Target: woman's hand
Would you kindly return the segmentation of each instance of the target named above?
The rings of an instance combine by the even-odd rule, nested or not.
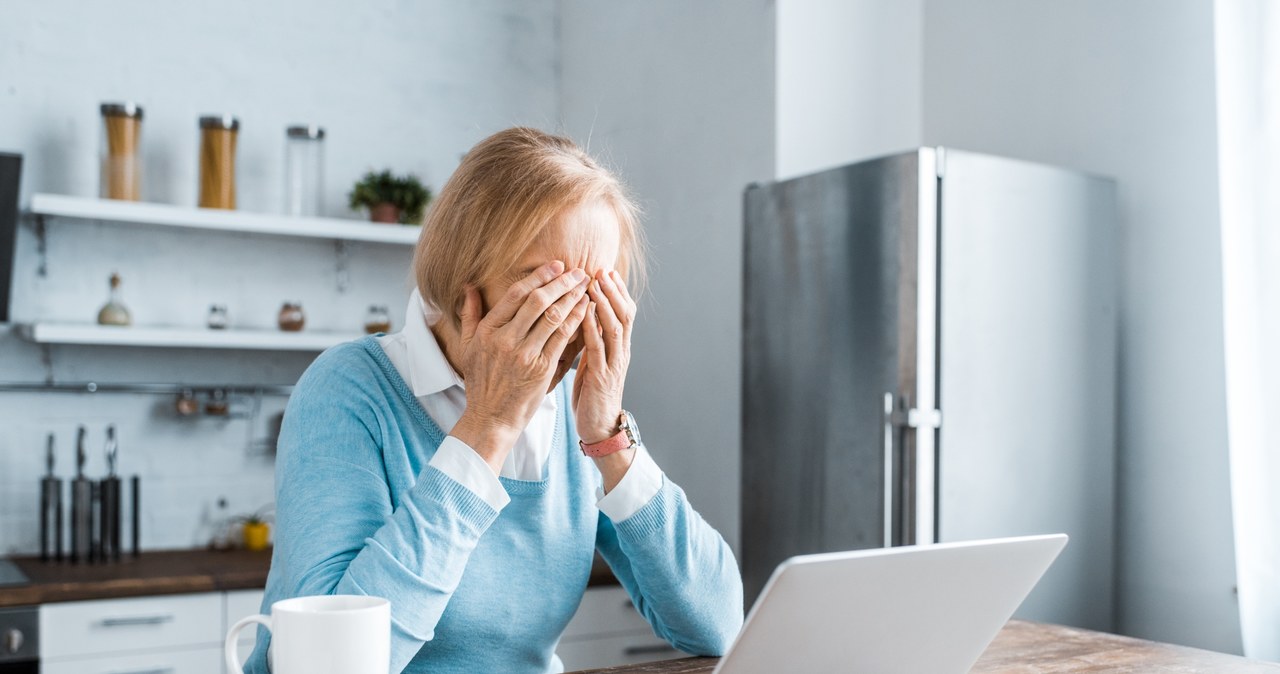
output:
[[[481,296],[476,288],[468,288],[461,314],[460,366],[466,387],[466,409],[451,433],[479,453],[497,473],[546,393],[562,352],[587,315],[589,302],[585,292],[589,277],[582,269],[565,271],[563,262],[553,261],[513,285],[487,315],[483,315]]]
[[[583,325],[585,347],[576,374],[572,399],[578,433],[584,443],[593,444],[615,435],[619,428],[625,379],[629,365],[631,334],[637,307],[619,273],[600,271],[587,289],[591,301]],[[623,451],[596,460],[605,480],[605,492],[611,491],[629,467],[634,451]]]

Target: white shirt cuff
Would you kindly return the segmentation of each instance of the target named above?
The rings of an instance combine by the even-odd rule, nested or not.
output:
[[[468,445],[454,436],[446,436],[434,455],[428,465],[437,469],[453,480],[461,484],[481,498],[496,510],[501,511],[510,501],[509,496],[491,467]]]
[[[618,523],[631,517],[652,499],[661,489],[663,482],[663,474],[644,446],[640,445],[636,450],[632,463],[621,480],[608,494],[604,494],[602,489],[597,489],[597,506],[611,521]]]

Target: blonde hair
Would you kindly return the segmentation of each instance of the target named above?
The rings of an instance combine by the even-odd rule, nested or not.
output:
[[[619,255],[614,267],[624,277],[633,297],[638,297],[645,280],[644,240],[639,221],[639,210],[619,180],[569,139],[526,127],[514,127],[489,136],[470,150],[431,206],[415,251],[412,271],[423,299],[440,309],[456,326],[467,286],[479,287],[504,277],[548,224],[568,209],[599,200],[611,207],[619,222]]]

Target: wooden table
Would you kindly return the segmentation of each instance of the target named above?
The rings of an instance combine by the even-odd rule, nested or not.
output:
[[[1007,624],[972,669],[972,673],[1033,674],[1094,673],[1111,672],[1126,674],[1153,672],[1157,673],[1280,674],[1280,666],[1224,654],[1080,629],[1014,620]],[[717,658],[685,658],[662,662],[592,670],[596,673],[627,674],[710,674],[717,662]]]

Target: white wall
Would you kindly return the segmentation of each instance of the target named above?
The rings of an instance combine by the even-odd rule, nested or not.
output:
[[[781,180],[866,158],[911,149],[921,143],[922,116],[923,0],[779,0],[776,4],[777,23],[776,174]]]
[[[668,474],[689,493],[693,505],[737,548],[739,501],[742,224],[742,191],[749,182],[771,179],[774,167],[774,3],[767,0],[697,2],[596,3],[585,0],[561,0],[562,111],[565,129],[616,168],[646,209],[645,221],[652,248],[652,284],[637,321],[626,401],[636,415],[652,453]]]
[[[242,210],[280,211],[284,126],[297,122],[317,123],[328,129],[326,214],[346,218],[345,193],[362,172],[374,167],[416,172],[437,190],[473,142],[511,124],[553,125],[558,117],[557,18],[552,0],[464,4],[445,2],[258,2],[234,0],[216,5],[30,0],[6,3],[0,27],[0,149],[24,153],[23,204],[34,191],[96,195],[100,101],[132,98],[144,106],[145,199],[187,205],[195,203],[197,116],[214,111],[240,116],[239,193]],[[351,330],[372,301],[389,304],[397,328],[402,321],[409,250],[370,245],[353,247],[351,289],[336,292],[332,243],[61,222],[50,223],[48,279],[36,276],[35,240],[29,227],[19,229],[13,320],[52,319],[90,322],[105,298],[107,273],[119,268],[136,322],[199,326],[210,302],[225,302],[240,326],[269,326],[282,299],[302,299],[312,327]],[[233,513],[249,512],[272,499],[272,460],[259,443],[267,433],[266,419],[285,401],[269,397],[257,418],[176,420],[170,395],[0,393],[0,554],[37,549],[36,498],[46,432],[57,432],[61,476],[71,474],[75,425],[84,421],[91,428],[89,474],[103,473],[103,428],[112,421],[120,426],[123,472],[143,474],[145,548],[200,545],[208,535],[206,516],[219,496],[227,496]],[[291,384],[310,357],[285,354],[57,347],[50,350],[53,374],[58,381]],[[39,350],[0,327],[0,381],[42,381],[47,373]]]
[[[1047,0],[927,0],[925,4],[924,55],[924,142],[1042,161],[1114,176],[1118,180],[1122,247],[1119,415],[1118,626],[1128,634],[1227,651],[1241,649],[1235,596],[1225,419],[1220,246],[1218,231],[1212,0],[1053,1]]]

